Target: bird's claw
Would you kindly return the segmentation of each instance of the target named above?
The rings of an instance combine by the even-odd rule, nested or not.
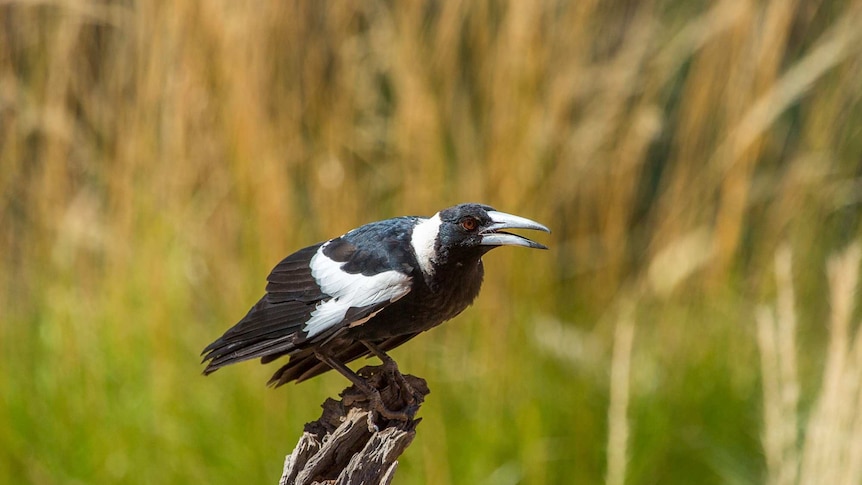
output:
[[[401,373],[395,360],[390,358],[383,359],[383,369],[387,376],[389,381],[393,382],[397,385],[399,396],[404,400],[408,407],[414,404],[416,400],[414,396],[415,392],[413,388]]]
[[[369,404],[368,407],[368,430],[373,433],[379,431],[379,427],[375,424],[379,415],[386,419],[406,422],[411,420],[413,416],[409,411],[409,405],[405,410],[395,411],[388,409],[384,403],[378,390],[374,389],[367,395]]]

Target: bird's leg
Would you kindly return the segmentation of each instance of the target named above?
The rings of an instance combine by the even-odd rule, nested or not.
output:
[[[372,353],[382,361],[385,372],[392,378],[398,381],[399,389],[405,391],[407,395],[407,404],[412,405],[415,401],[413,388],[399,371],[397,364],[391,357],[368,340],[362,340],[361,343],[367,347]]]
[[[378,429],[374,423],[374,414],[378,413],[387,419],[403,421],[409,421],[410,417],[405,411],[391,411],[384,405],[381,397],[379,391],[371,386],[361,377],[354,372],[344,364],[321,350],[316,350],[315,353],[316,358],[325,363],[340,373],[349,380],[361,391],[369,398],[370,403],[369,408],[371,412],[369,415],[369,429]]]

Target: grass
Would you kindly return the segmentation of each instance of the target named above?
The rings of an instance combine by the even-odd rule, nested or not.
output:
[[[0,483],[273,483],[304,422],[317,418],[319,403],[346,384],[337,374],[272,392],[263,386],[272,370],[250,362],[201,378],[198,353],[259,298],[267,271],[287,253],[369,221],[402,214],[427,214],[461,201],[478,201],[543,222],[553,229],[550,252],[501,250],[486,257],[487,280],[479,301],[462,316],[393,353],[405,370],[428,379],[431,391],[417,439],[401,461],[397,483],[808,483],[823,466],[833,466],[836,481],[857,482],[856,467],[857,447],[860,433],[841,434],[859,420],[857,409],[833,411],[828,403],[856,402],[858,391],[837,368],[858,354],[834,343],[838,331],[854,342],[858,308],[827,324],[840,296],[853,303],[855,293],[835,290],[836,274],[860,263],[831,257],[860,239],[862,116],[860,5],[855,1],[789,2],[360,2],[0,2],[0,409]],[[793,255],[792,271],[773,273],[774,254],[784,244]],[[853,466],[828,465],[835,455]]]
[[[831,258],[827,264],[832,308],[829,323],[828,351],[819,389],[813,393],[814,402],[807,418],[800,410],[800,382],[797,368],[796,317],[794,292],[791,275],[791,255],[786,247],[776,255],[776,278],[780,290],[775,310],[763,306],[758,313],[758,343],[762,358],[764,417],[764,433],[763,440],[769,480],[772,484],[859,483],[862,478],[862,443],[859,439],[862,421],[858,411],[862,377],[862,336],[852,321],[858,290],[860,247],[857,242]]]

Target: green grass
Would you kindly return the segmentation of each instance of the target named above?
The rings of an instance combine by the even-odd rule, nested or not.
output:
[[[198,354],[261,297],[267,273],[286,254],[369,221],[404,214],[427,215],[457,202],[480,201],[551,226],[550,251],[497,250],[486,257],[486,284],[477,303],[460,317],[393,352],[403,370],[427,378],[431,390],[416,440],[400,461],[397,484],[599,483],[607,477],[608,428],[629,431],[622,473],[627,484],[784,484],[776,467],[827,449],[821,440],[808,442],[807,416],[829,417],[828,402],[853,402],[853,386],[824,391],[824,361],[837,354],[830,314],[838,293],[827,284],[826,260],[860,236],[862,14],[857,1],[818,2],[500,2],[222,3],[209,1],[71,3],[6,2],[0,9],[0,284],[0,483],[274,483],[305,422],[318,418],[319,404],[348,384],[337,374],[271,391],[263,385],[274,369],[247,362],[203,378]],[[771,307],[782,284],[774,282],[773,255],[784,242],[792,249],[796,345],[780,355],[797,354],[800,434],[789,441],[799,454],[775,455],[763,409],[770,406],[758,337],[758,307]],[[628,382],[613,382],[617,325],[628,304],[633,306],[634,337]],[[609,423],[612,384],[629,391],[624,419]],[[807,464],[798,483],[818,469]]]

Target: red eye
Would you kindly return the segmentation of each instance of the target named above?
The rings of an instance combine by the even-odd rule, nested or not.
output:
[[[460,224],[462,228],[468,231],[472,231],[476,229],[478,225],[478,221],[476,219],[471,217],[467,217],[462,220]]]

